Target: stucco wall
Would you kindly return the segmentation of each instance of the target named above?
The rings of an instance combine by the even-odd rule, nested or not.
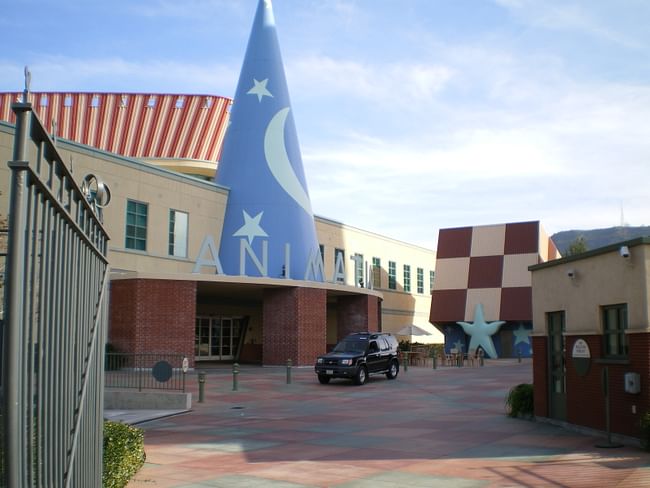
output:
[[[566,310],[566,334],[602,332],[601,315],[601,306],[623,303],[628,303],[628,331],[650,331],[649,312],[648,280],[650,265],[650,245],[640,245],[630,248],[631,257],[627,259],[620,257],[617,247],[605,253],[578,260],[562,260],[559,264],[536,270],[532,273],[533,293],[533,321],[535,334],[546,335],[546,312]],[[568,276],[570,270],[575,274],[574,279]]]

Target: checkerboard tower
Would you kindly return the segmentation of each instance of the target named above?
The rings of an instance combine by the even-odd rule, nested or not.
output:
[[[231,123],[225,137],[222,155],[215,177],[215,182],[230,189],[220,244],[219,257],[225,274],[303,280],[323,281],[322,265],[311,206],[277,36],[271,0],[259,0],[231,112]]]

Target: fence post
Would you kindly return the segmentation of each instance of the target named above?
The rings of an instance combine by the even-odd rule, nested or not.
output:
[[[286,373],[286,381],[287,385],[292,383],[292,361],[289,357],[289,359],[287,359]]]
[[[437,370],[437,355],[434,350],[432,357],[432,363],[434,371],[436,368]]]
[[[206,378],[206,374],[204,371],[200,371],[198,374],[199,393],[199,397],[198,402],[203,404],[204,400],[204,390]]]
[[[235,362],[233,365],[232,373],[233,375],[233,385],[232,390],[234,391],[238,391],[238,382],[239,368],[239,364]]]

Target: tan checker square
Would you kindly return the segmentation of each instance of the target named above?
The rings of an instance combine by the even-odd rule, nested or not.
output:
[[[479,289],[469,289],[467,292],[467,296],[464,321],[473,323],[474,319],[475,306],[480,303],[483,305],[484,315],[485,320],[489,322],[499,320],[501,300],[501,288],[483,288]]]
[[[468,257],[457,258],[439,259],[436,262],[436,267],[434,285],[434,290],[466,289],[468,285],[470,258]]]
[[[507,255],[504,257],[503,268],[502,287],[528,287],[532,286],[532,278],[531,273],[528,269],[528,266],[538,264],[539,256],[537,253],[531,253],[529,254],[517,254]]]
[[[504,255],[506,224],[497,225],[479,226],[473,228],[471,248],[471,257],[482,256]]]

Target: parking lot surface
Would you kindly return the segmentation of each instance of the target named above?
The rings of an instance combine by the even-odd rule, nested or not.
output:
[[[139,424],[145,431],[146,463],[129,484],[130,488],[266,487],[279,488],[318,487],[354,488],[423,487],[650,487],[650,454],[632,445],[609,449],[594,447],[604,439],[541,422],[506,417],[504,403],[508,390],[517,384],[532,382],[531,360],[497,360],[479,368],[433,367],[410,367],[394,380],[372,375],[367,384],[358,387],[345,380],[334,380],[328,385],[320,385],[312,368],[291,368],[291,384],[287,384],[286,367],[242,367],[237,377],[237,391],[233,391],[233,376],[229,367],[206,370],[205,401],[198,404],[198,385],[196,373],[187,376],[194,403],[191,412]]]

